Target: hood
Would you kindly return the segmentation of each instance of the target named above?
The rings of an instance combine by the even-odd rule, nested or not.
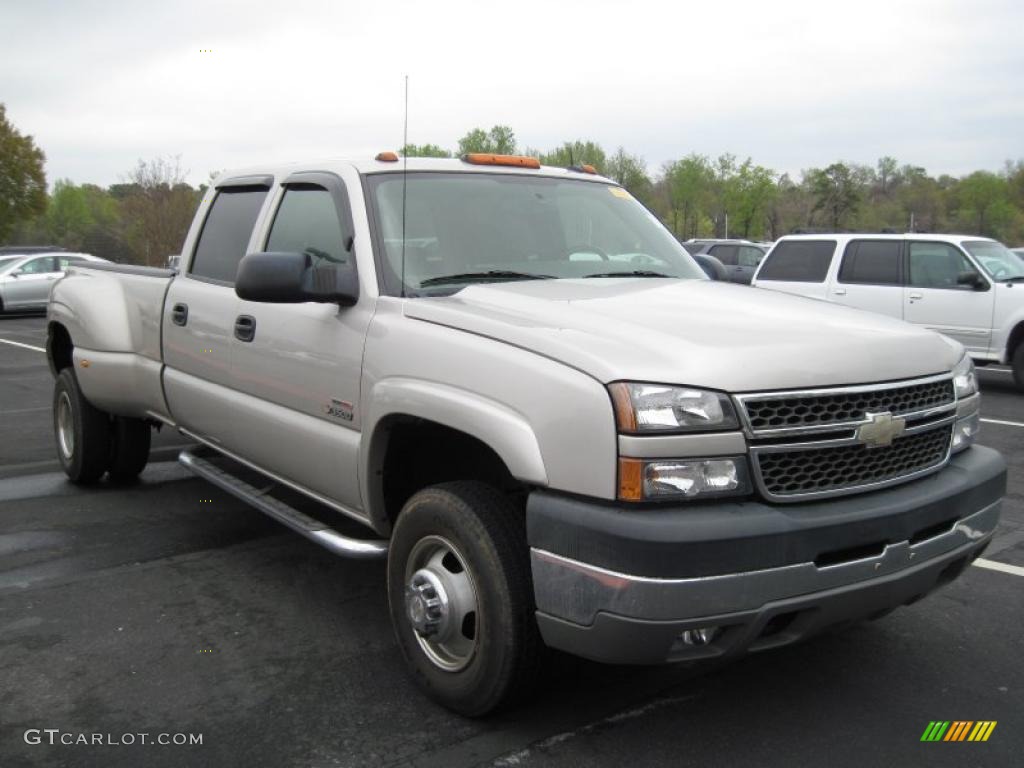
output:
[[[541,280],[468,286],[450,297],[408,299],[404,311],[407,317],[451,327],[521,347],[582,370],[601,381],[630,380],[689,385],[736,392],[857,384],[911,378],[950,371],[964,354],[961,345],[929,330],[880,315],[764,289],[704,280],[611,278],[578,280]]]

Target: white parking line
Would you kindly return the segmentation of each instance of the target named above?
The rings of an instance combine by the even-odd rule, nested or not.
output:
[[[40,352],[46,352],[45,348],[44,348],[4,339],[0,339],[0,343],[8,344],[13,346],[20,347]]]
[[[978,558],[973,563],[973,565],[992,570],[1019,576],[1024,576],[1024,567],[1017,566],[989,560],[982,558]]]
[[[1024,428],[1024,423],[1020,422],[1009,421],[993,419],[981,418],[980,420],[981,422],[1015,427]]]

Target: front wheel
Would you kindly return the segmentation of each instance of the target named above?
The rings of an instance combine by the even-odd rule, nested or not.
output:
[[[109,416],[95,407],[86,400],[79,387],[72,368],[65,368],[60,373],[55,382],[53,405],[54,431],[58,457],[65,472],[73,483],[86,485],[97,481],[108,469],[111,453],[111,424]]]
[[[537,682],[543,648],[533,613],[533,595],[523,513],[506,496],[490,486],[474,482],[453,482],[430,487],[415,494],[406,504],[398,518],[389,547],[388,572],[389,605],[398,643],[415,681],[433,700],[465,716],[481,716],[520,700],[531,691]]]
[[[1011,361],[1014,380],[1019,390],[1024,391],[1024,340],[1017,345]]]

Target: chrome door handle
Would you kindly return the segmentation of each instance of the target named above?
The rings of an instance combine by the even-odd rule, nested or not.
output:
[[[909,294],[909,298],[913,300],[914,299],[922,299],[924,295],[918,292],[912,292]]]

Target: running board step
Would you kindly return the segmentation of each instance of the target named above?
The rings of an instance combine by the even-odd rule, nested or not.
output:
[[[263,491],[234,476],[188,450],[182,450],[177,460],[190,471],[245,502],[335,554],[354,559],[375,559],[385,557],[388,549],[388,542],[384,540],[365,540],[348,537],[319,521],[268,495]]]

